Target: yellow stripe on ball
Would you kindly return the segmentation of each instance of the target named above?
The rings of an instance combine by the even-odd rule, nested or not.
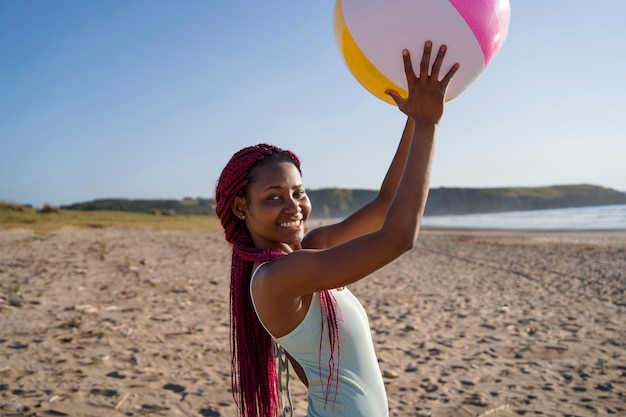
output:
[[[346,25],[342,7],[341,0],[338,0],[335,5],[334,26],[337,46],[341,52],[346,65],[357,80],[365,89],[378,98],[390,104],[395,105],[395,103],[391,97],[384,93],[388,88],[396,91],[404,97],[408,95],[407,91],[390,80],[375,67],[363,53],[352,36]]]

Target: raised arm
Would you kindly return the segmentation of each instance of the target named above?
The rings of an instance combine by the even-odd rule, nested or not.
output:
[[[331,247],[349,240],[357,236],[374,231],[381,227],[394,196],[404,168],[415,124],[412,118],[408,117],[404,128],[399,145],[382,183],[380,190],[375,199],[339,223],[317,228],[308,233],[303,243],[303,247],[321,249]]]
[[[414,123],[406,155],[406,160],[392,200],[380,228],[325,250],[300,250],[273,262],[265,268],[263,273],[272,283],[266,287],[278,298],[310,294],[317,291],[347,285],[368,275],[392,261],[415,245],[428,194],[437,127],[443,112],[445,93],[451,79],[458,68],[457,63],[439,80],[439,72],[447,49],[441,46],[431,69],[430,65],[432,42],[426,42],[420,65],[419,76],[414,73],[408,51],[403,51],[403,57],[410,95],[405,99],[392,90],[388,92],[398,106]]]

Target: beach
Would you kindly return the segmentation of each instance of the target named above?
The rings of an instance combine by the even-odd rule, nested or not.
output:
[[[415,247],[391,264],[350,287],[368,312],[372,333],[388,395],[391,416],[626,416],[626,231],[571,232],[422,229]],[[65,228],[42,236],[25,229],[0,229],[0,416],[237,416],[230,388],[229,289],[230,249],[220,232],[153,231],[146,228]],[[293,375],[291,383],[296,417],[306,413],[305,387]]]

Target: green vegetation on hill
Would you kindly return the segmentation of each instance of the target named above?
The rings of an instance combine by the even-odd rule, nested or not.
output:
[[[368,190],[329,188],[330,189],[306,190],[313,206],[313,217],[318,218],[343,218],[359,209],[374,199],[377,195],[377,191]]]
[[[626,204],[626,193],[599,186],[581,184],[544,187],[469,188],[439,188],[431,189],[425,215],[468,214],[591,206]],[[62,210],[99,211],[115,211],[172,215],[215,215],[213,199],[197,198],[184,198],[183,200],[165,199],[103,199],[63,206]],[[342,218],[354,212],[375,198],[378,192],[374,190],[328,188],[307,191],[314,207],[313,218]]]
[[[88,211],[74,210],[67,210],[47,205],[39,210],[29,207],[7,202],[0,201],[0,231],[4,228],[26,228],[42,234],[53,232],[64,227],[85,227],[98,229],[106,227],[145,228],[156,230],[205,231],[221,230],[221,226],[216,217],[203,215],[163,215],[159,213],[152,214],[121,211],[93,210]]]
[[[585,184],[578,185],[566,185],[543,187],[474,188],[440,188],[431,190],[426,209],[426,215],[468,214],[549,209],[620,204],[626,204],[626,194],[618,191],[603,187]]]
[[[598,186],[583,184],[542,187],[471,188],[436,188],[430,190],[425,215],[469,214],[548,209],[619,204],[626,204],[626,193]],[[308,192],[314,207],[314,217],[327,217],[342,218],[352,213],[376,197],[378,191],[368,190],[323,189]]]
[[[78,203],[60,207],[69,210],[96,211],[94,210],[123,211],[140,213],[163,214],[196,215],[215,215],[213,199],[195,198],[197,199],[187,197],[181,200],[169,199],[100,199],[89,202]]]

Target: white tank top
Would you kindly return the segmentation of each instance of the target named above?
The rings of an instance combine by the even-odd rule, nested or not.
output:
[[[319,293],[314,293],[306,316],[298,326],[288,334],[279,338],[274,338],[303,368],[309,384],[308,393],[308,417],[337,417],[341,416],[352,417],[385,417],[389,416],[387,399],[384,384],[373,345],[367,315],[358,299],[347,289],[331,290],[342,313],[345,326],[339,323],[340,346],[339,379],[339,388],[335,399],[335,381],[331,381],[330,395],[327,404],[324,398],[328,381],[330,349],[328,338],[328,324],[324,323],[323,336]],[[252,273],[251,289],[253,278],[262,264]],[[320,336],[322,336],[322,347],[320,355]],[[335,364],[338,358],[335,352]],[[252,302],[256,312],[253,297]]]

